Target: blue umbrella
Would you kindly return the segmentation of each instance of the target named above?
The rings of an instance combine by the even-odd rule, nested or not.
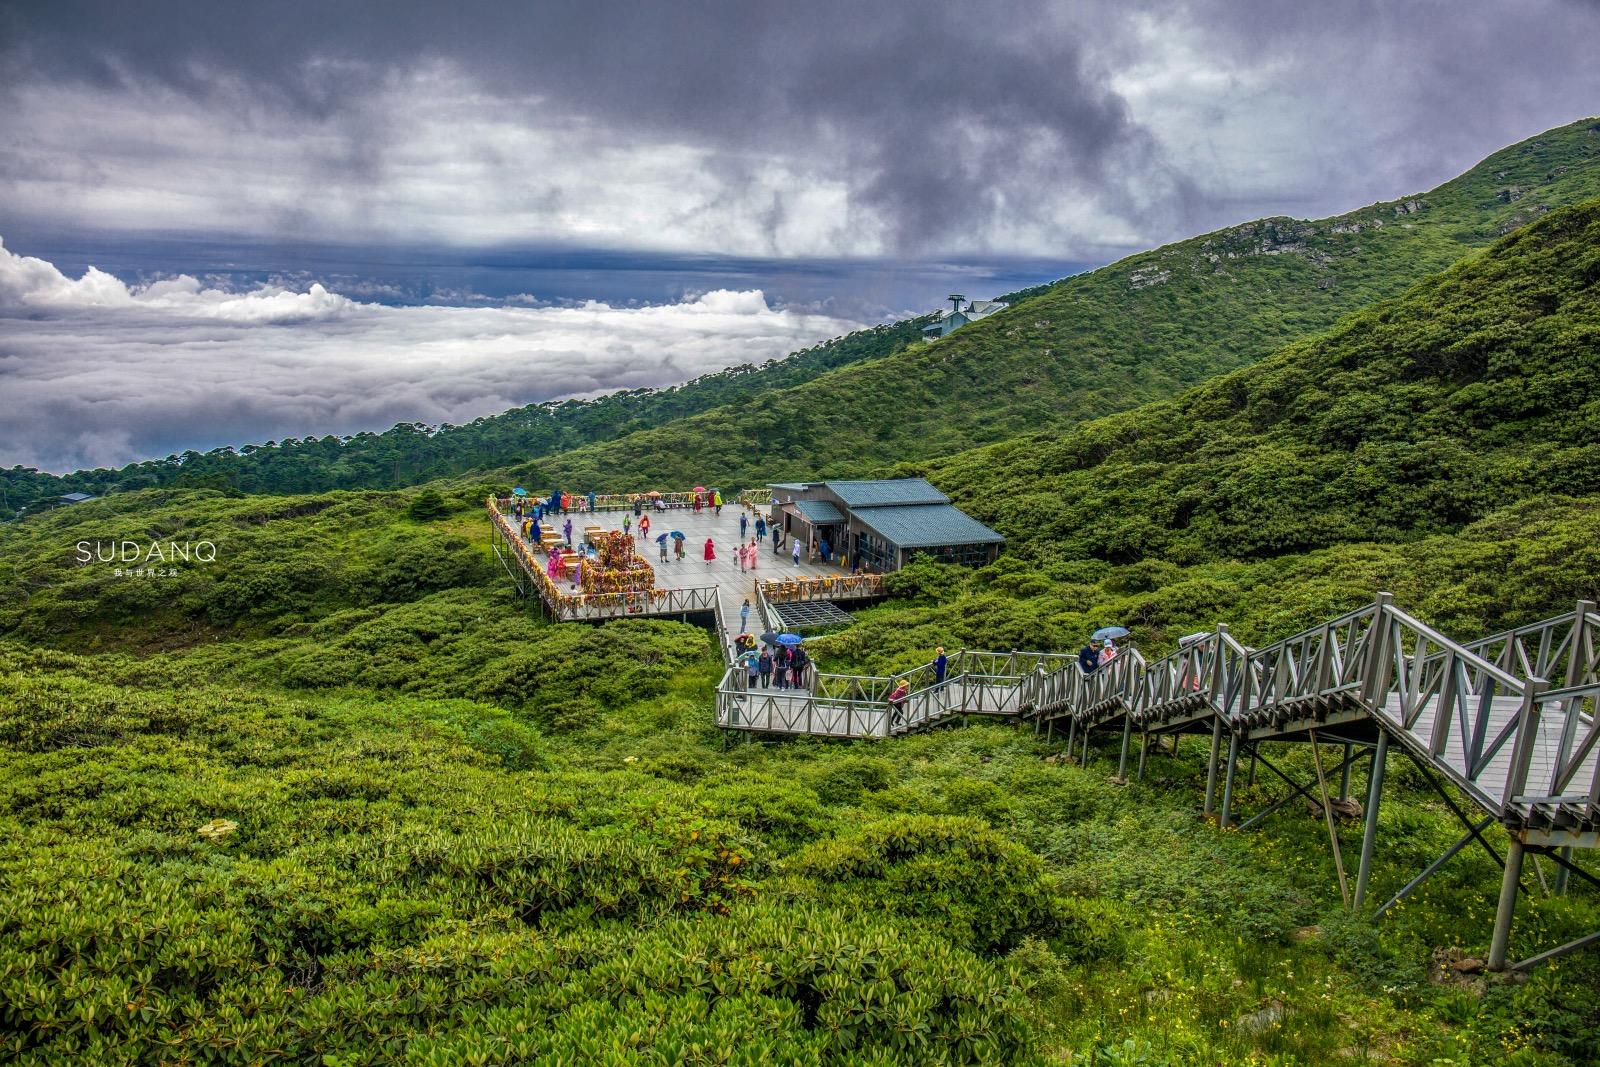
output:
[[[780,644],[792,647],[801,644],[804,640],[801,636],[790,633],[785,633],[777,636],[776,640]]]
[[[664,542],[667,538],[668,534],[664,533],[657,536],[654,540],[658,543]]]
[[[670,536],[675,539],[682,540],[686,539],[686,535],[680,531],[671,531]]]
[[[1131,632],[1127,627],[1113,625],[1101,628],[1097,630],[1091,635],[1092,639],[1104,641],[1109,639],[1113,640],[1127,637]]]
[[[527,489],[518,487],[512,490],[513,495],[518,496],[527,496],[528,494]]]

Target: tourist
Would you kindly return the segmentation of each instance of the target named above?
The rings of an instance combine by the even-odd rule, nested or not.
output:
[[[651,522],[649,515],[644,515],[638,520],[639,534],[641,538],[648,539]]]
[[[513,505],[513,517],[520,520],[523,513],[523,506],[521,498],[517,498]]]
[[[751,610],[751,601],[746,597],[740,610],[741,624],[741,633],[748,633],[749,629],[748,623]]]
[[[829,541],[824,537],[821,541],[821,552],[824,562],[831,563],[832,549]]]
[[[747,513],[741,512],[739,520],[741,544],[748,535],[749,519]]]
[[[668,538],[663,536],[659,543],[660,555],[660,559],[662,563],[668,562]]]
[[[565,541],[570,547],[574,544],[572,535],[573,531],[572,520],[569,518],[564,521],[563,528]]]
[[[774,553],[777,554],[780,549],[782,537],[782,528],[774,524],[771,529]]]
[[[685,558],[685,539],[681,537],[672,538],[675,548],[676,560],[681,563]]]
[[[714,508],[714,514],[719,517],[723,504],[723,500],[719,490],[712,492],[712,500]]]
[[[1091,638],[1090,643],[1080,650],[1078,657],[1078,663],[1080,668],[1085,675],[1093,674],[1098,668],[1100,664],[1101,642],[1097,639]]]
[[[936,652],[936,657],[932,664],[935,677],[935,685],[942,685],[945,681],[948,664],[948,658],[943,647],[937,647]]]
[[[794,566],[799,567],[801,560],[801,542],[797,539],[793,541],[792,552],[792,561]]]
[[[693,493],[693,510],[698,515],[701,510],[701,494],[697,493]]]
[[[891,726],[901,726],[904,720],[903,710],[909,694],[910,688],[908,681],[902,677],[888,696],[888,704],[891,711]]]
[[[803,688],[804,680],[804,673],[809,659],[802,647],[796,646],[791,650],[790,659],[791,681],[792,688],[797,689]]]
[[[1099,665],[1102,667],[1109,665],[1119,652],[1113,640],[1108,638],[1105,642],[1099,658]]]
[[[780,645],[773,654],[776,688],[783,691],[788,688],[790,653],[787,647]]]
[[[760,686],[764,689],[769,688],[774,665],[773,657],[767,649],[763,648],[758,658],[758,669],[760,680]]]
[[[537,545],[542,544],[542,529],[538,519],[536,518],[530,523],[529,535],[529,539],[532,544]]]
[[[767,526],[765,519],[758,513],[755,522],[755,535],[757,540],[764,540],[766,536]]]
[[[575,559],[572,574],[572,587],[576,590],[581,583],[581,579],[584,562],[584,556],[580,554]]]
[[[758,542],[753,538],[748,546],[749,566],[752,571],[756,570],[758,566],[759,553]]]
[[[709,537],[706,540],[704,548],[704,558],[708,569],[715,560],[716,556],[713,539]]]
[[[592,489],[588,494],[587,498],[588,506],[588,511],[591,515],[597,512],[597,495]]]
[[[758,682],[760,667],[759,661],[760,657],[751,649],[741,654],[740,660],[745,663],[747,670],[747,689],[755,689]]]
[[[623,521],[623,532],[627,535],[631,536],[631,532],[632,520],[631,516],[625,515]]]
[[[641,499],[637,496],[635,496],[632,502],[633,508],[632,508],[635,519],[639,519],[642,514],[642,504]]]

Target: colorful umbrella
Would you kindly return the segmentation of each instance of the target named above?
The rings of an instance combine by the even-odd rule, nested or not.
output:
[[[655,540],[658,543],[664,542],[667,538],[669,534],[663,533],[656,537]]]
[[[683,532],[675,530],[671,532],[670,536],[678,540],[685,540],[686,536]]]
[[[652,491],[654,490],[648,492],[644,495],[648,497],[653,497],[660,498],[663,494],[659,491]]]
[[[1128,636],[1131,632],[1128,628],[1118,625],[1099,628],[1090,636],[1096,640],[1119,639]]]
[[[791,633],[785,633],[777,636],[777,642],[784,645],[792,647],[801,644],[804,640],[801,636]]]
[[[528,491],[524,488],[517,487],[512,490],[513,495],[518,496],[528,496]]]

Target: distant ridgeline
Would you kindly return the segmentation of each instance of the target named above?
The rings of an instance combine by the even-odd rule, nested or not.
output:
[[[532,481],[642,488],[712,479],[727,485],[792,479],[825,469],[838,478],[881,476],[899,462],[917,462],[1049,428],[1063,428],[1174,395],[1206,379],[1257,362],[1289,342],[1323,332],[1349,313],[1403,293],[1410,285],[1554,209],[1600,196],[1600,121],[1589,118],[1507,148],[1437,189],[1314,222],[1277,218],[1251,222],[1132,256],[1099,270],[1071,277],[1035,295],[1009,294],[1001,299],[1020,302],[937,341],[826,374],[800,387],[766,391],[750,401],[530,462],[515,473]]]
[[[297,493],[344,489],[394,489],[477,469],[497,467],[616,436],[723,405],[739,403],[763,391],[796,385],[838,367],[891,354],[918,340],[929,315],[853,332],[758,366],[746,364],[708,374],[676,387],[621,391],[591,400],[570,400],[529,405],[459,426],[401,423],[384,432],[341,437],[332,435],[186,453],[111,469],[81,471],[60,477],[21,467],[0,470],[0,522],[36,501],[40,506],[75,490],[93,495],[156,487],[212,488],[250,493]]]
[[[601,484],[626,489],[712,480],[731,485],[756,485],[826,469],[840,477],[880,474],[899,461],[919,461],[1053,427],[1062,428],[1173,395],[1209,377],[1256,362],[1291,341],[1324,331],[1345,315],[1391,296],[1549,211],[1600,195],[1600,120],[1585,119],[1504,149],[1438,189],[1321,220],[1263,219],[1169,245],[1055,284],[1001,296],[1012,307],[965,327],[930,348],[920,342],[926,317],[861,331],[762,366],[733,368],[672,389],[623,392],[593,401],[535,405],[459,427],[398,426],[383,434],[313,438],[183,456],[59,478],[21,469],[0,472],[0,515],[73,490],[97,494],[154,486],[199,486],[246,492],[308,492],[339,488],[393,488],[472,471],[508,468],[510,477],[548,484]]]

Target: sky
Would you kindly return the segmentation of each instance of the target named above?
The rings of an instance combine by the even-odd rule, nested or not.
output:
[[[1105,263],[1129,252],[1264,215],[1322,216],[1435,186],[1505,144],[1600,111],[1598,0],[1282,3],[1277,0],[924,2],[528,2],[378,0],[260,5],[118,0],[0,0],[0,462],[61,470],[295,435],[382,429],[397,421],[461,421],[537,400],[673,383],[718,367],[773,358],[861,325],[932,308],[952,289],[983,297]]]

